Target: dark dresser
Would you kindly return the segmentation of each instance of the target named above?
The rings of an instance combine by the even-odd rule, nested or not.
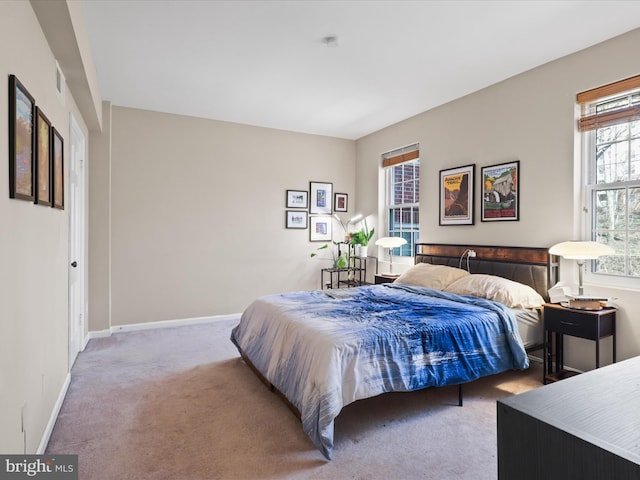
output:
[[[544,386],[534,390],[497,401],[498,466],[499,480],[640,480],[640,356]]]

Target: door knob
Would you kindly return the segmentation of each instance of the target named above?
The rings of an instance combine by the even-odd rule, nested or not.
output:
[[[72,267],[75,268],[77,267],[77,261],[73,261],[71,264]]]

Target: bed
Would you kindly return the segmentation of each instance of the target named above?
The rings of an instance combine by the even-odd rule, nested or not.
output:
[[[416,248],[416,265],[394,283],[362,286],[355,288],[297,292],[267,296],[257,299],[244,311],[239,324],[232,330],[231,339],[248,365],[301,419],[303,429],[323,455],[330,460],[333,452],[334,421],[343,407],[358,400],[393,391],[411,391],[429,387],[459,385],[459,404],[462,405],[462,384],[486,376],[512,369],[527,369],[529,364],[517,317],[524,312],[536,317],[540,303],[546,300],[547,291],[557,277],[557,261],[542,248],[469,246],[436,244],[419,244]],[[463,256],[468,249],[476,251],[476,257],[468,259]],[[531,348],[537,348],[535,338],[530,340]]]
[[[425,263],[466,268],[473,274],[488,274],[512,280],[530,287],[542,296],[545,301],[549,301],[548,290],[559,280],[559,256],[548,254],[548,248],[489,246],[468,246],[445,244],[418,244],[416,248],[416,264]],[[516,310],[519,333],[528,352],[543,349],[543,328],[541,310],[536,308]],[[476,258],[463,257],[468,250],[476,251]]]

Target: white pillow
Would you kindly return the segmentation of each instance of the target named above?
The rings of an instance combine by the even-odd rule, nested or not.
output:
[[[532,288],[526,285],[504,278],[496,276],[484,274],[472,274],[458,280],[446,287],[443,291],[463,295],[471,295],[499,302],[511,308],[535,308],[540,306],[545,303],[544,299]]]
[[[426,263],[418,263],[402,274],[393,283],[399,283],[425,287],[435,289],[442,290],[455,281],[461,278],[470,275],[468,271],[457,268],[444,265],[434,265]]]

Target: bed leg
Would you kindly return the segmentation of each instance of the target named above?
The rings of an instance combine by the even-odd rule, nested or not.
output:
[[[463,399],[462,384],[459,384],[458,394],[459,400],[459,406],[462,407],[463,405]]]

